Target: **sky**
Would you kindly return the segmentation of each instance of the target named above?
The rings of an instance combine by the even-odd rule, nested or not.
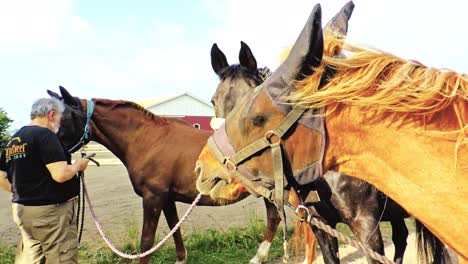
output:
[[[226,55],[229,63],[237,63],[241,39],[248,44],[257,60],[258,67],[267,66],[273,70],[279,65],[279,56],[284,49],[293,44],[317,1],[229,0],[143,0],[139,1],[105,0],[0,0],[0,106],[13,121],[11,128],[15,129],[29,123],[30,107],[35,99],[47,96],[46,89],[57,91],[60,84],[72,94],[81,98],[104,98],[129,100],[138,102],[188,92],[209,102],[218,84],[218,79],[211,68],[209,51],[215,42]],[[380,49],[404,58],[417,60],[428,66],[451,69],[468,74],[468,1],[452,0],[437,1],[429,0],[355,0],[355,9],[349,24],[348,40]],[[347,1],[342,0],[321,1],[324,25]]]

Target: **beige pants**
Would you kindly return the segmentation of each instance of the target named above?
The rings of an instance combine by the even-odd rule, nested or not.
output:
[[[78,263],[77,225],[76,224],[77,219],[75,212],[76,200],[55,205],[37,206],[26,206],[14,203],[12,205],[13,219],[20,230],[22,235],[22,241],[18,244],[15,264],[43,264],[41,263],[52,264],[58,263],[63,264],[74,264]]]

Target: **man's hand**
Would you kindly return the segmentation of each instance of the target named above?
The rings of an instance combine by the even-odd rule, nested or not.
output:
[[[76,169],[78,172],[83,171],[87,168],[89,161],[89,159],[85,158],[78,158],[73,165]]]
[[[71,165],[69,165],[64,161],[55,162],[47,164],[46,166],[50,172],[52,177],[56,182],[61,183],[62,183],[71,179],[75,176],[77,172],[83,171],[87,168],[89,161],[88,159],[83,158],[79,158]]]

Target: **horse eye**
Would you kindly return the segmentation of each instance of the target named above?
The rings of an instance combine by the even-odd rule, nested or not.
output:
[[[258,115],[260,116],[255,116],[252,121],[252,124],[255,126],[261,127],[265,124],[266,120],[266,117],[264,116]]]

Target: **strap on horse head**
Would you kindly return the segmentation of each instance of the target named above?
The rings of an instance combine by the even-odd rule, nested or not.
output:
[[[69,150],[70,154],[74,152],[81,147],[85,145],[89,142],[89,127],[92,115],[94,111],[94,103],[92,100],[88,99],[87,102],[87,112],[86,121],[83,133],[83,135],[80,139],[78,143]]]

